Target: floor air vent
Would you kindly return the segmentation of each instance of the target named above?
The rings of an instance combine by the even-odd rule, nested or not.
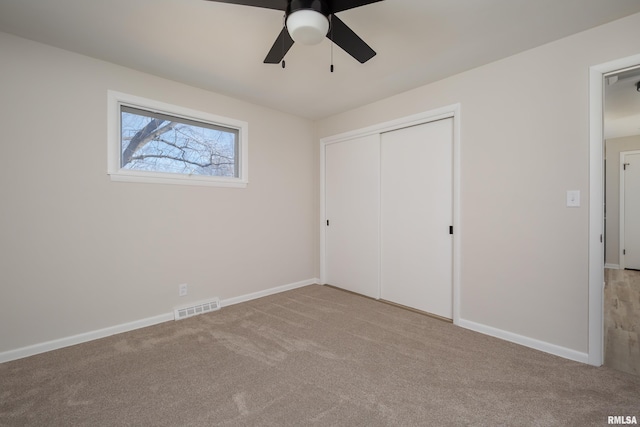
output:
[[[187,307],[175,309],[174,314],[175,320],[181,320],[190,317],[206,313],[220,309],[220,303],[218,297],[213,299],[205,302],[195,304]]]

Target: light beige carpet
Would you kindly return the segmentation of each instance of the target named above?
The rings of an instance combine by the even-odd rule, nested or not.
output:
[[[607,368],[594,368],[479,334],[422,315],[328,287],[314,285],[233,306],[206,315],[163,324],[0,365],[0,426],[253,426],[465,426],[607,426],[607,415],[626,415],[640,417],[640,378]]]

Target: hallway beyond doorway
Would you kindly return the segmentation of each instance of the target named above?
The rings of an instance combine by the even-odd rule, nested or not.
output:
[[[640,375],[640,271],[630,270],[605,269],[604,312],[604,334],[605,346],[604,365],[622,371],[636,375]]]

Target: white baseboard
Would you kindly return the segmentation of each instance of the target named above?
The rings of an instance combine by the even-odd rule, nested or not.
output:
[[[66,347],[106,337],[117,334],[155,325],[161,323],[174,320],[174,312],[172,311],[167,313],[118,325],[63,338],[32,345],[0,353],[0,363],[7,362]],[[320,282],[318,279],[314,278],[307,280],[273,288],[258,292],[237,297],[221,300],[221,307],[223,307],[247,301]]]
[[[228,306],[244,302],[259,298],[293,289],[319,283],[319,279],[315,278],[302,281],[257,292],[237,297],[221,300],[221,308]]]
[[[62,348],[106,337],[120,333],[126,332],[150,326],[171,320],[173,320],[174,316],[173,312],[164,314],[123,324],[118,325],[63,338],[32,345],[25,347],[0,353],[0,363],[2,363]]]
[[[587,353],[580,352],[553,344],[531,338],[506,331],[481,324],[466,320],[460,319],[457,325],[461,327],[495,337],[554,355],[586,364],[589,361]]]
[[[620,269],[620,265],[618,264],[605,264],[605,266],[604,267],[608,269]]]

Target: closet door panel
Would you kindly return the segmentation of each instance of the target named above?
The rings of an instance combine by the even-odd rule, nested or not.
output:
[[[381,134],[381,298],[396,303],[447,318],[452,319],[453,294],[452,289],[453,241],[450,229],[453,213],[453,147],[452,119],[444,119]]]
[[[379,252],[380,164],[380,150],[379,135],[372,135],[325,146],[325,212],[327,220],[325,238],[325,263],[326,283],[354,292],[375,298],[379,297]]]

